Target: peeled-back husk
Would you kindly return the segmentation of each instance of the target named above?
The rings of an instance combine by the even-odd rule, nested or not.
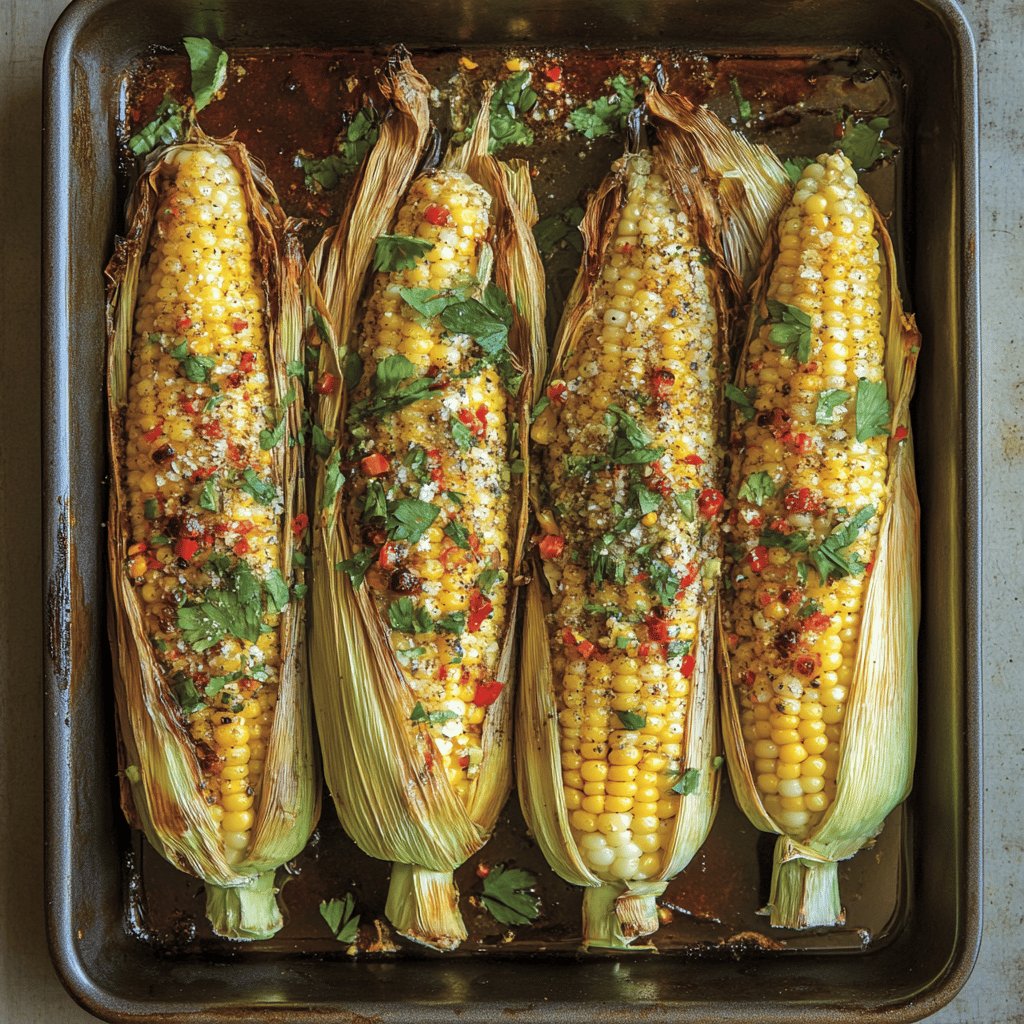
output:
[[[206,147],[227,153],[240,174],[266,294],[269,372],[276,403],[287,393],[286,364],[302,357],[302,310],[300,284],[303,262],[295,224],[285,218],[269,179],[235,139],[210,139],[193,125],[186,142],[156,151],[148,159],[127,206],[127,236],[119,239],[108,267],[108,415],[111,464],[108,533],[110,584],[108,626],[112,642],[122,808],[132,826],[142,829],[152,845],[173,865],[206,881],[208,916],[216,933],[232,939],[264,939],[276,933],[283,923],[274,885],[275,870],[302,850],[319,816],[320,801],[306,664],[304,607],[293,601],[281,615],[279,628],[282,657],[279,694],[248,853],[243,861],[230,865],[199,787],[204,777],[192,741],[168,682],[152,650],[135,589],[124,570],[131,541],[123,479],[125,453],[124,418],[138,277],[154,221],[158,175],[163,162],[185,148]],[[295,449],[283,444],[274,449],[273,475],[285,495],[280,544],[283,576],[290,579],[293,550],[292,518],[306,510],[302,463]],[[301,435],[302,399],[294,401],[288,409],[289,436]]]
[[[389,631],[365,585],[355,591],[346,575],[333,567],[353,554],[340,493],[323,508],[325,460],[320,460],[316,491],[313,628],[311,638],[313,686],[326,778],[344,829],[365,853],[394,863],[385,914],[402,935],[438,949],[454,949],[466,936],[452,872],[486,843],[511,787],[511,716],[515,685],[514,661],[520,587],[513,587],[495,678],[506,685],[485,717],[482,738],[483,761],[467,807],[453,790],[437,756],[429,769],[409,727],[409,715],[416,698],[388,642]],[[375,238],[388,231],[416,171],[429,131],[427,84],[404,58],[390,65],[383,86],[393,105],[380,139],[365,162],[346,211],[333,237],[323,242],[309,264],[310,300],[327,324],[320,366],[337,374],[356,335],[360,305],[368,282]],[[444,167],[465,171],[493,196],[494,277],[517,307],[509,346],[524,376],[517,401],[509,403],[521,438],[526,436],[531,388],[531,353],[542,351],[543,277],[531,230],[535,215],[525,163],[505,165],[487,154],[489,90],[470,142],[445,157]],[[524,474],[513,477],[513,540],[510,582],[518,579],[528,509]],[[337,451],[344,445],[345,388],[321,400],[318,421]]]
[[[921,340],[913,318],[903,312],[892,243],[879,211],[873,206],[882,267],[882,316],[885,344],[885,378],[889,395],[893,396],[886,495],[873,567],[866,589],[861,630],[840,746],[835,800],[809,836],[799,841],[788,836],[767,812],[759,795],[746,753],[727,648],[722,637],[719,644],[724,681],[723,726],[732,789],[742,810],[758,829],[778,834],[768,908],[772,926],[795,928],[833,926],[845,920],[838,887],[837,862],[852,856],[878,835],[889,812],[905,799],[911,787],[916,744],[917,636],[920,614],[919,567],[919,507],[916,489],[909,409]],[[754,289],[754,313],[762,309],[778,245],[774,235],[765,244],[761,273]],[[742,389],[744,357],[755,330],[752,315],[741,357],[738,384]],[[900,425],[909,431],[900,443],[891,439]]]
[[[554,872],[568,882],[584,887],[583,946],[642,949],[632,943],[658,930],[657,901],[672,878],[687,866],[708,835],[717,809],[720,775],[713,765],[720,747],[714,668],[716,602],[710,599],[699,622],[682,761],[699,772],[696,790],[681,798],[664,866],[656,877],[631,884],[605,883],[586,866],[573,839],[563,792],[558,712],[547,627],[550,587],[544,578],[544,563],[539,563],[528,587],[516,738],[518,790],[526,821]],[[777,186],[782,169],[774,155],[717,125],[717,161],[713,164],[696,163],[689,155],[691,134],[702,129],[708,116],[680,96],[648,93],[647,106],[658,134],[653,163],[664,175],[717,270],[713,299],[718,313],[723,385],[727,376],[729,323],[746,273],[745,254],[755,236],[758,247],[789,190]],[[583,238],[583,261],[568,298],[554,346],[549,377],[560,377],[583,329],[615,222],[614,215],[623,202],[631,161],[648,157],[626,154],[592,195],[580,227]],[[749,208],[742,196],[750,189],[759,189],[759,201]],[[725,190],[719,186],[726,169],[735,168]],[[724,190],[729,203],[717,203]],[[535,478],[531,491],[540,494]]]

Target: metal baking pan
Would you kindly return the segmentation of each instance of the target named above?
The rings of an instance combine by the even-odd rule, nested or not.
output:
[[[197,0],[75,0],[53,30],[46,57],[43,389],[47,765],[47,909],[51,952],[61,978],[77,1001],[104,1019],[123,1021],[491,1021],[502,1015],[533,1021],[687,1020],[793,1022],[921,1019],[951,999],[971,972],[980,936],[981,836],[979,596],[980,536],[980,394],[977,296],[976,67],[971,31],[953,0],[654,0],[632,3],[587,0],[525,0],[469,5],[453,0],[421,0],[417,5]],[[393,41],[407,44],[418,61],[441,68],[457,47],[680,51],[743,64],[780,57],[826,69],[829,56],[869,51],[893,82],[901,151],[894,173],[876,183],[889,202],[908,298],[926,338],[914,408],[923,521],[923,602],[919,752],[914,792],[889,821],[877,846],[844,865],[843,886],[853,930],[770,934],[771,943],[743,937],[766,929],[753,914],[763,887],[763,846],[726,797],[709,844],[670,893],[684,911],[659,941],[662,954],[580,958],[572,948],[579,895],[553,878],[526,837],[514,801],[483,856],[526,864],[540,875],[547,923],[506,943],[472,904],[473,863],[458,875],[472,940],[447,958],[412,949],[351,959],[322,929],[315,902],[353,885],[367,914],[379,913],[386,869],[362,856],[342,835],[328,804],[315,845],[298,859],[284,896],[289,911],[286,929],[272,942],[235,948],[204,931],[198,883],[165,867],[126,827],[118,810],[109,659],[106,648],[103,540],[105,501],[103,267],[120,224],[125,166],[119,163],[117,126],[125,111],[125,75],[143,56],[190,35],[209,35],[235,54],[307,52],[382,54]],[[314,107],[302,111],[312,137],[329,139],[334,130]]]

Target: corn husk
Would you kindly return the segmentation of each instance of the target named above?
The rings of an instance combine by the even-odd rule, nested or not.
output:
[[[138,278],[154,219],[161,164],[186,147],[209,147],[227,153],[241,175],[266,294],[270,373],[276,402],[287,393],[286,363],[301,358],[302,314],[300,287],[303,259],[294,224],[285,218],[270,181],[239,142],[209,138],[193,125],[186,142],[156,151],[149,157],[128,204],[126,237],[119,239],[108,268],[108,404],[111,469],[107,543],[110,573],[108,626],[112,642],[122,808],[132,826],[142,829],[153,847],[173,865],[206,881],[207,914],[216,933],[232,939],[264,939],[276,933],[283,923],[274,885],[275,870],[302,850],[318,818],[320,800],[306,663],[304,607],[292,601],[280,618],[280,689],[248,851],[243,861],[229,865],[216,827],[198,788],[203,778],[192,740],[147,635],[137,594],[124,570],[130,538],[123,480],[124,450],[123,417],[128,394],[129,363]],[[280,445],[274,451],[273,473],[285,496],[280,548],[285,579],[292,571],[292,519],[306,508],[299,449]],[[301,398],[288,408],[290,435],[301,434]]]
[[[483,761],[467,805],[457,796],[440,764],[426,767],[407,726],[415,696],[388,642],[388,630],[365,586],[356,591],[335,563],[352,555],[353,540],[348,534],[339,494],[333,501],[322,501],[327,459],[318,468],[313,566],[315,577],[311,646],[314,696],[327,781],[344,829],[365,853],[394,863],[385,914],[404,936],[438,949],[454,949],[466,936],[452,872],[487,841],[511,787],[511,736],[518,587],[509,595],[507,623],[495,676],[506,685],[485,718],[482,739]],[[389,67],[382,86],[394,109],[383,123],[381,137],[365,163],[340,227],[320,247],[310,262],[310,297],[325,331],[321,368],[338,373],[358,325],[358,312],[368,281],[375,238],[388,230],[417,168],[428,135],[427,84],[406,59],[396,58]],[[466,172],[493,196],[494,279],[510,295],[517,310],[508,344],[525,375],[510,419],[524,438],[532,389],[531,354],[542,352],[543,280],[531,230],[536,214],[525,163],[503,164],[487,154],[489,90],[469,143],[445,157],[445,166]],[[317,419],[336,450],[344,445],[343,429],[347,399],[344,388],[322,400]],[[525,475],[514,477],[511,579],[518,578],[527,511]]]
[[[563,791],[558,711],[547,626],[551,586],[545,578],[545,563],[538,562],[527,592],[516,743],[518,789],[526,821],[553,870],[567,882],[585,887],[583,914],[583,947],[650,949],[632,944],[658,930],[657,901],[674,875],[684,869],[708,836],[717,807],[720,777],[713,764],[720,749],[714,665],[717,602],[710,600],[698,626],[682,761],[699,772],[696,790],[680,799],[673,835],[662,870],[653,878],[629,884],[606,883],[587,867],[572,835]],[[757,238],[757,250],[788,190],[778,183],[785,173],[769,150],[753,146],[681,97],[651,92],[646,103],[657,134],[653,165],[666,177],[681,208],[686,211],[717,272],[714,299],[717,306],[722,365],[727,365],[730,316],[741,292],[753,238]],[[584,240],[582,265],[569,295],[554,347],[549,376],[558,378],[583,329],[605,251],[611,240],[615,212],[623,201],[634,155],[628,153],[615,166],[590,199],[580,229]],[[743,198],[749,181],[763,185],[760,205],[751,208]],[[710,131],[717,147],[714,160],[705,159],[698,137]]]
[[[731,784],[740,807],[758,829],[777,834],[768,912],[773,926],[795,928],[841,925],[845,918],[839,894],[837,864],[870,843],[880,831],[889,812],[905,798],[911,789],[916,742],[917,634],[920,615],[919,566],[919,508],[915,481],[912,434],[900,443],[892,440],[898,426],[910,429],[909,408],[921,339],[913,318],[903,312],[892,242],[879,212],[872,203],[882,267],[882,319],[885,342],[885,380],[893,401],[885,501],[872,573],[866,588],[862,625],[840,748],[835,800],[812,831],[801,840],[789,837],[767,812],[758,793],[741,734],[739,707],[724,636],[720,643],[723,677],[723,726]],[[773,234],[766,242],[760,275],[754,287],[753,311],[763,314],[770,271],[778,252],[777,237]],[[754,335],[756,318],[752,315],[739,363],[738,387],[744,387],[745,353]]]

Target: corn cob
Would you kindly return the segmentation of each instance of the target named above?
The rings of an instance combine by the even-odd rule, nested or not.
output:
[[[267,841],[255,849],[254,832],[262,800],[269,821],[281,797],[263,797],[269,744],[282,687],[290,684],[285,727],[295,724],[294,631],[289,605],[290,545],[286,558],[285,532],[295,527],[289,477],[281,472],[291,399],[278,402],[267,291],[253,228],[252,196],[242,179],[243,155],[202,140],[154,156],[142,203],[148,246],[139,248],[135,277],[121,284],[124,295],[112,360],[112,449],[118,469],[111,519],[112,568],[128,586],[121,615],[135,622],[119,640],[119,714],[127,745],[138,756],[129,779],[139,794],[134,808],[154,840],[175,862],[206,877],[213,926],[235,938],[266,937],[281,925],[272,890],[273,868],[302,848],[315,812],[308,747],[309,721],[296,727],[291,787],[306,803],[300,814],[289,802],[288,853],[266,868]],[[177,758],[186,761],[205,820],[194,822],[187,852],[170,851],[152,795],[165,771],[173,788],[190,788]],[[159,682],[174,736],[157,740],[149,762],[143,735],[153,726],[137,719],[136,700],[121,693],[152,678]],[[246,891],[260,889],[259,902]]]
[[[465,801],[482,762],[482,725],[487,709],[504,686],[495,677],[506,618],[511,499],[508,487],[507,393],[496,367],[481,364],[481,349],[469,334],[455,332],[403,299],[402,289],[422,289],[426,296],[450,293],[475,282],[490,225],[491,197],[464,172],[443,169],[415,180],[396,219],[394,235],[415,238],[432,247],[413,266],[377,275],[355,348],[364,368],[349,414],[350,462],[356,463],[345,498],[350,533],[368,542],[355,556],[373,557],[367,577],[381,615],[391,626],[390,641],[413,692],[409,731],[428,759],[436,749],[455,792]],[[429,383],[419,400],[392,412],[380,380],[396,375],[407,381]],[[402,530],[405,515],[422,517],[422,522]]]
[[[841,765],[854,741],[849,732],[850,700],[861,670],[866,596],[877,572],[880,536],[893,499],[890,448],[897,440],[887,382],[887,343],[901,356],[901,326],[891,333],[882,309],[890,302],[879,221],[847,157],[837,152],[807,166],[780,221],[777,254],[766,281],[766,306],[744,352],[735,429],[729,555],[731,590],[723,606],[726,648],[747,767],[761,810],[771,824],[800,845],[809,841],[828,820],[842,782]],[[821,854],[804,848],[805,862],[821,875],[829,897],[809,915],[780,913],[779,904],[793,902],[791,897],[773,890],[773,924],[833,924],[840,920],[834,863],[821,864]],[[875,773],[891,772],[902,789],[908,735],[896,730],[888,747],[877,719]],[[889,687],[912,690],[913,670],[899,663]],[[894,596],[913,583],[916,571],[910,565],[892,584]],[[904,412],[910,386],[896,406]]]
[[[323,338],[318,419],[322,435],[315,556],[313,680],[327,778],[344,828],[365,853],[394,862],[386,912],[400,934],[440,949],[451,949],[466,937],[452,871],[485,843],[511,786],[510,718],[516,575],[526,514],[525,457],[518,440],[525,429],[531,354],[539,345],[543,286],[530,226],[536,217],[526,165],[502,165],[487,154],[489,94],[467,145],[447,155],[439,168],[411,180],[427,136],[427,84],[404,60],[390,70],[396,116],[386,119],[342,224],[311,258],[312,296]],[[357,300],[372,260],[376,273],[361,311]]]

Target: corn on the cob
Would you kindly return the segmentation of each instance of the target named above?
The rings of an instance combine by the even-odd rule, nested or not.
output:
[[[765,318],[748,341],[741,370],[742,410],[736,415],[728,571],[731,589],[725,602],[723,627],[745,756],[761,807],[776,828],[801,844],[813,837],[836,803],[842,760],[853,741],[847,731],[852,687],[858,685],[866,594],[876,572],[880,533],[892,500],[890,456],[892,409],[887,388],[887,343],[899,349],[900,333],[891,338],[882,310],[888,301],[879,235],[881,227],[848,159],[837,152],[807,166],[779,223],[778,251],[767,280]],[[878,737],[879,772],[903,773],[906,759]],[[836,906],[811,923],[833,924],[840,916]],[[899,671],[890,686],[905,686]],[[896,751],[907,745],[897,734]]]
[[[570,823],[586,863],[601,878],[615,882],[646,880],[665,867],[680,799],[677,784],[686,769],[682,746],[699,623],[715,587],[718,513],[722,503],[718,446],[720,334],[710,277],[695,231],[672,196],[664,176],[651,170],[649,153],[632,158],[626,193],[592,298],[592,313],[564,367],[564,380],[548,388],[553,400],[533,427],[533,440],[543,446],[543,479],[563,536],[549,533],[542,544],[558,541],[550,629],[562,741],[563,782]]]
[[[313,302],[330,322],[322,364],[319,418],[326,444],[320,469],[313,646],[314,688],[327,777],[343,826],[365,853],[394,862],[386,912],[399,933],[440,949],[453,948],[465,937],[452,871],[487,840],[511,784],[510,696],[517,601],[513,587],[526,512],[521,433],[525,429],[530,357],[543,316],[539,263],[530,228],[535,215],[526,165],[504,166],[487,155],[489,95],[469,143],[409,185],[427,134],[427,85],[405,61],[391,90],[400,116],[386,119],[345,222],[310,261],[320,280]],[[372,257],[377,273],[361,316],[356,301]],[[337,386],[343,369],[348,387]]]
[[[291,398],[277,402],[271,314],[253,230],[255,215],[235,151],[202,141],[173,148],[154,158],[142,204],[145,225],[133,279],[121,284],[125,297],[112,353],[112,449],[118,476],[112,497],[111,546],[116,594],[127,583],[121,602],[119,694],[154,679],[170,718],[160,724],[174,734],[150,743],[153,724],[139,720],[138,695],[126,697],[120,715],[128,746],[138,757],[132,775],[136,809],[158,847],[208,881],[208,907],[214,927],[234,937],[263,937],[281,926],[272,891],[273,868],[302,848],[315,812],[308,747],[309,721],[297,724],[290,786],[307,806],[293,809],[282,859],[264,864],[269,843],[253,844],[262,801],[268,822],[281,800],[277,793],[264,800],[264,776],[279,697],[296,660],[285,531],[294,527],[290,475],[281,472]],[[163,835],[162,800],[150,806],[166,772],[172,790],[196,788],[189,800],[203,809],[183,854]],[[293,726],[297,696],[289,693],[286,725]]]
[[[373,557],[367,576],[382,618],[391,625],[390,641],[411,688],[408,729],[428,760],[436,749],[455,792],[465,801],[482,762],[482,722],[504,685],[496,680],[501,638],[505,631],[512,495],[509,490],[506,389],[495,366],[481,364],[481,349],[470,335],[448,329],[437,315],[427,316],[403,297],[402,289],[422,289],[425,295],[452,295],[459,289],[474,288],[490,224],[491,197],[464,172],[443,169],[415,180],[398,215],[393,234],[418,239],[432,247],[412,266],[376,276],[355,350],[363,362],[362,380],[353,392],[349,418],[352,443],[346,460],[354,464],[345,496],[350,535],[364,540],[354,557]],[[397,379],[420,398],[395,411],[382,381]]]

